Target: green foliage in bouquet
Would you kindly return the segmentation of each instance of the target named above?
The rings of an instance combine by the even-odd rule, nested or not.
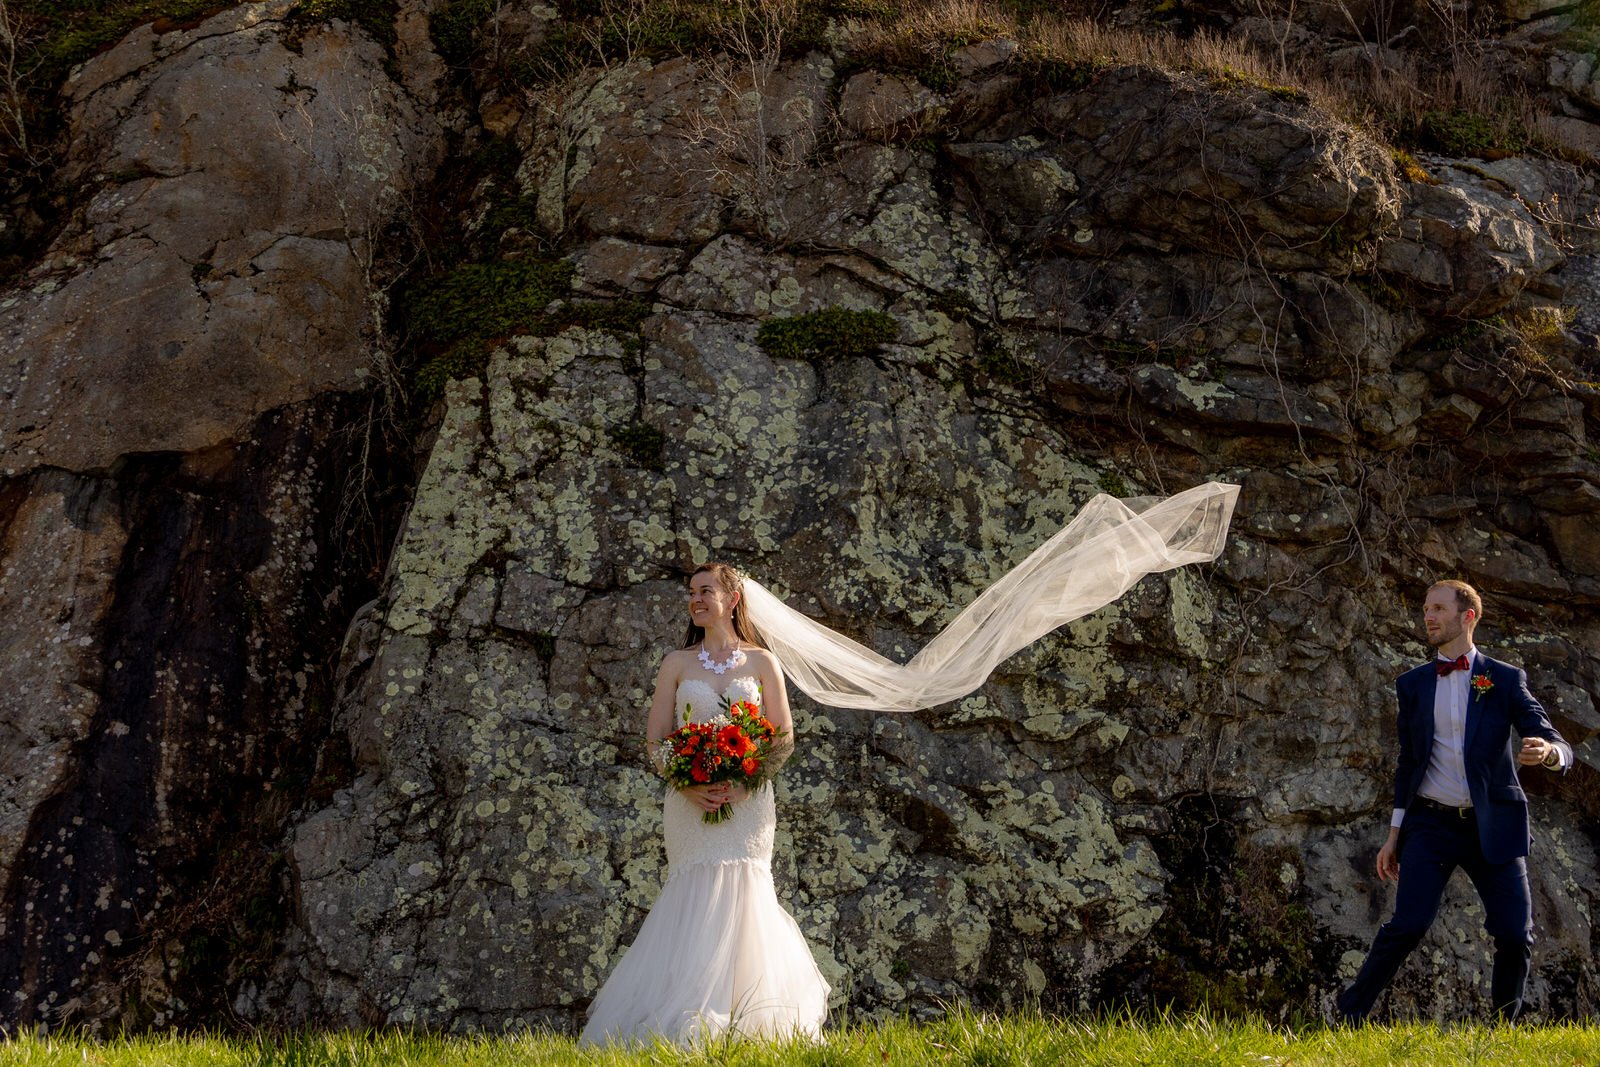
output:
[[[722,713],[708,722],[691,722],[689,707],[684,708],[682,725],[658,743],[662,774],[675,789],[730,782],[742,785],[753,793],[770,784],[772,778],[792,744],[788,736],[779,732],[754,703],[727,699]],[[706,823],[719,823],[733,816],[732,805],[726,802],[703,816]]]

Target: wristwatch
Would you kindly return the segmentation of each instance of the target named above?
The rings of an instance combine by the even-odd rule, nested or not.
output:
[[[1541,761],[1541,765],[1547,769],[1555,770],[1559,768],[1561,764],[1560,751],[1552,745]]]

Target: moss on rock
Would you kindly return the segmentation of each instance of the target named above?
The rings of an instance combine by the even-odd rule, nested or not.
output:
[[[823,360],[850,358],[867,354],[895,339],[899,328],[893,317],[883,312],[830,308],[797,316],[769,320],[761,325],[757,335],[757,344],[774,358]]]

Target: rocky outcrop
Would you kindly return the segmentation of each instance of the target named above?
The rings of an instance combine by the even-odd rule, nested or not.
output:
[[[1018,655],[973,697],[907,717],[827,710],[796,697],[800,751],[779,782],[778,884],[853,1014],[924,1012],[958,999],[1074,1010],[1127,999],[1315,1012],[1358,961],[1387,900],[1367,871],[1386,822],[1393,676],[1421,654],[1412,609],[1427,575],[1463,575],[1491,594],[1482,646],[1522,664],[1581,758],[1564,780],[1534,774],[1539,935],[1532,1003],[1550,1017],[1594,1000],[1599,565],[1590,531],[1600,508],[1600,291],[1593,180],[1567,163],[1420,157],[1428,181],[1404,182],[1384,149],[1284,88],[1123,65],[1050,80],[1001,40],[963,46],[938,89],[819,50],[769,65],[690,57],[618,61],[521,94],[481,72],[468,103],[517,156],[496,181],[428,190],[447,115],[420,5],[401,5],[394,56],[344,24],[287,26],[269,3],[243,5],[181,34],[142,30],[79,72],[71,88],[84,207],[24,287],[0,296],[8,339],[0,491],[0,608],[43,623],[0,633],[0,862],[0,978],[7,1021],[147,1024],[175,1019],[492,1029],[542,1023],[570,1030],[649,907],[663,876],[657,792],[639,743],[654,667],[681,627],[682,577],[708,556],[736,561],[824,621],[902,659],[1095,493],[1161,493],[1214,477],[1244,485],[1233,540],[1218,564],[1158,578]],[[411,196],[464,208],[458,227],[495,256],[565,259],[571,286],[459,362],[422,445],[424,464],[374,601],[335,521],[383,277],[378,233]],[[1462,888],[1391,999],[1397,1010],[1449,1017],[1475,1012],[1486,946]],[[503,54],[533,64],[561,14],[539,4],[493,23]],[[785,318],[793,343],[780,350],[762,330]],[[479,286],[475,302],[530,299]]]
[[[372,559],[354,551],[340,508],[356,477],[358,391],[372,367],[383,269],[376,239],[438,158],[440,131],[384,72],[384,49],[345,25],[288,29],[282,19],[294,5],[282,1],[239,5],[191,30],[159,34],[147,26],[79,70],[66,88],[73,142],[61,179],[81,189],[78,211],[20,287],[0,294],[0,397],[0,660],[0,893],[0,1015],[10,1024],[120,1018],[136,1026],[218,1006],[198,1002],[256,934],[234,929],[248,897],[277,889],[272,849],[288,805],[305,792],[327,719],[332,661]]]
[[[242,439],[257,416],[326,392],[354,389],[369,370],[375,237],[410,193],[430,136],[437,136],[410,97],[383,75],[383,49],[363,36],[332,29],[306,34],[292,51],[280,21],[291,2],[245,4],[189,32],[158,35],[148,25],[80,71],[67,87],[75,149],[64,179],[84,184],[82,211],[22,289],[7,296],[0,311],[9,387],[0,425],[0,469],[12,478],[42,466],[98,472],[134,452],[191,452]]]
[[[1479,318],[1504,310],[1528,284],[1558,265],[1562,257],[1557,245],[1531,215],[1515,189],[1496,179],[1483,180],[1464,170],[1453,173],[1449,184],[1419,184],[1407,200],[1406,215],[1396,238],[1383,243],[1379,267],[1405,292],[1408,304],[1434,315]]]
[[[798,704],[800,754],[780,781],[779,883],[835,985],[859,1012],[925,1010],[963,996],[1074,1009],[1129,996],[1178,997],[1195,982],[1240,1005],[1314,1004],[1352,970],[1384,907],[1368,869],[1386,817],[1392,677],[1421,650],[1408,609],[1427,573],[1465,573],[1496,594],[1486,645],[1526,663],[1569,737],[1592,737],[1599,666],[1583,614],[1600,585],[1552,551],[1539,494],[1597,483],[1588,412],[1551,377],[1522,376],[1489,335],[1442,345],[1438,315],[1497,310],[1556,284],[1563,257],[1519,202],[1471,177],[1437,187],[1400,185],[1374,146],[1305,105],[1129,68],[1072,91],[1040,95],[1003,70],[953,92],[969,104],[946,145],[914,148],[898,143],[933,101],[887,79],[853,75],[839,98],[847,139],[828,162],[782,173],[783,199],[737,201],[753,166],[672,129],[691,101],[718,97],[714,71],[680,60],[611,68],[518,131],[540,218],[573,234],[579,296],[649,296],[652,310],[636,334],[579,328],[504,342],[481,375],[456,382],[341,710],[357,780],[297,827],[288,856],[302,910],[277,974],[238,1003],[245,1015],[474,1029],[539,1024],[570,1028],[645,914],[663,875],[656,793],[638,741],[655,665],[679,627],[682,577],[697,560],[731,557],[826,621],[902,658],[1103,486],[1134,494],[1224,477],[1245,485],[1235,539],[1216,568],[1172,574],[1028,649],[972,698],[913,716],[866,715]],[[1566,783],[1539,782],[1541,958],[1534,998],[1546,1013],[1575,1011],[1574,990],[1592,988],[1593,816],[1580,800],[1589,762]],[[1401,1010],[1470,1012],[1484,950],[1470,910],[1452,909],[1395,998]],[[759,346],[759,324],[836,307],[891,315],[899,335],[868,357],[778,358]],[[763,108],[821,123],[831,67],[814,56],[780,71]],[[640,197],[624,170],[693,160]],[[1531,471],[1511,457],[1531,434],[1564,465]],[[808,251],[773,249],[777,220],[805,219]],[[1455,202],[1483,205],[1444,233],[1421,223]],[[1398,289],[1432,284],[1458,304],[1403,304]],[[828,213],[801,210],[824,181],[836,191]]]

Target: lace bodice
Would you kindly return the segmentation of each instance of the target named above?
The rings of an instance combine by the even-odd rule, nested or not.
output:
[[[734,816],[719,824],[705,824],[700,809],[669,786],[664,797],[664,838],[671,872],[691,864],[751,861],[770,863],[775,831],[776,816],[773,789],[769,786],[734,806]],[[760,703],[760,685],[754,676],[731,679],[720,693],[711,683],[698,678],[680,683],[675,696],[675,722],[684,722],[684,708],[688,708],[690,721],[705,722],[724,712],[726,698]]]

